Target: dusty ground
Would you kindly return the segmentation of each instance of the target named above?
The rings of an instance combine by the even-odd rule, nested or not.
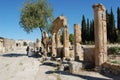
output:
[[[65,72],[55,71],[56,66],[47,65],[43,65],[39,60],[39,58],[27,57],[25,52],[10,52],[12,53],[8,53],[0,54],[0,80],[115,80],[120,79],[119,77],[115,78],[117,77],[111,76],[113,78],[107,77],[106,77],[98,73],[94,72],[81,71],[79,74],[71,74],[67,72]]]

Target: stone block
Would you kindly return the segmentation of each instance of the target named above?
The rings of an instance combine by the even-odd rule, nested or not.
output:
[[[81,47],[80,43],[76,43],[75,50],[75,60],[78,60],[83,61],[84,58],[84,54],[83,56],[84,52],[83,49]]]
[[[84,61],[87,61],[95,63],[95,49],[93,48],[84,48]]]
[[[69,64],[69,69],[70,73],[79,73],[83,67],[83,64],[81,62],[71,61]]]

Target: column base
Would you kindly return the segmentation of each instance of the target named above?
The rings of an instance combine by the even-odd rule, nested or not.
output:
[[[102,68],[101,66],[96,66],[94,70],[97,72],[101,72]]]

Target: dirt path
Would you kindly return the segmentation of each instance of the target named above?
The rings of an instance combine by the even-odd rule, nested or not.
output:
[[[106,77],[100,74],[95,72],[91,72],[81,71],[79,75],[77,74],[71,74],[67,72],[65,72],[55,71],[55,66],[46,65],[42,65],[39,60],[39,58],[35,58],[29,57],[26,56],[26,53],[6,53],[4,54],[0,54],[0,80],[113,80],[111,79]]]
[[[21,53],[8,53],[10,54],[5,54],[2,56],[0,56],[0,76],[1,80],[35,80],[34,77],[39,68],[39,64],[41,64],[37,61],[38,60],[33,58],[29,58],[23,53],[19,54]]]

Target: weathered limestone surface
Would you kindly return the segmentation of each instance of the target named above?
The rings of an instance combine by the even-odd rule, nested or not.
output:
[[[56,41],[56,45],[57,55],[60,56],[61,56],[62,50],[60,39],[60,30],[58,30],[58,32],[56,34],[56,39],[55,37]]]
[[[69,67],[70,73],[79,73],[80,71],[83,67],[82,63],[74,61],[72,61],[69,63]]]
[[[120,75],[120,65],[118,64],[107,62],[103,64],[102,65],[102,70],[106,73],[112,74],[111,73],[116,75]]]
[[[13,51],[15,49],[16,45],[16,44],[15,40],[11,39],[4,38],[4,44],[3,45],[5,48],[6,53],[8,51]]]
[[[55,33],[53,33],[52,36],[52,56],[55,57],[57,55],[56,50],[56,46],[55,37]]]
[[[75,60],[83,60],[84,58],[83,57],[83,53],[84,53],[82,48],[81,47],[80,43],[81,41],[81,32],[80,25],[78,24],[74,24],[74,36],[75,38],[74,39],[75,43],[74,48],[75,56]]]
[[[84,48],[84,61],[86,62],[95,63],[95,54],[94,51],[95,53],[95,48]]]
[[[64,57],[69,57],[69,38],[68,27],[66,26],[64,28],[63,39],[64,39],[63,43],[63,47],[64,49],[63,48],[64,52]]]
[[[81,33],[80,24],[74,24],[74,31],[75,41],[76,43],[80,43],[81,41]]]
[[[61,45],[60,40],[60,29],[56,34],[56,45],[58,49]]]
[[[17,49],[19,48],[23,48],[24,46],[24,48],[28,46],[35,47],[36,46],[34,42],[29,40],[25,40],[19,39],[20,40],[15,40],[15,44]]]
[[[3,47],[3,39],[0,39],[0,47]]]
[[[59,30],[60,29],[65,26],[67,25],[67,20],[65,16],[60,16],[56,18],[53,22],[52,34],[53,33],[57,33]]]
[[[96,67],[102,66],[100,65],[107,61],[107,37],[106,33],[107,35],[106,24],[106,11],[105,7],[101,4],[95,4],[94,6],[93,4],[94,14],[94,22],[95,36],[95,63]]]
[[[67,25],[67,20],[65,16],[60,16],[56,18],[53,22],[52,35],[52,54],[57,54],[55,55],[61,54],[62,50],[61,52],[62,48],[61,50],[60,37],[60,29],[63,28],[64,29],[63,38],[64,42],[63,40],[64,45],[63,48],[63,53],[62,53],[64,57],[68,57],[69,55],[69,37]]]
[[[0,38],[0,53],[1,53],[5,52],[4,48],[5,49],[3,45],[4,43],[3,38]]]

